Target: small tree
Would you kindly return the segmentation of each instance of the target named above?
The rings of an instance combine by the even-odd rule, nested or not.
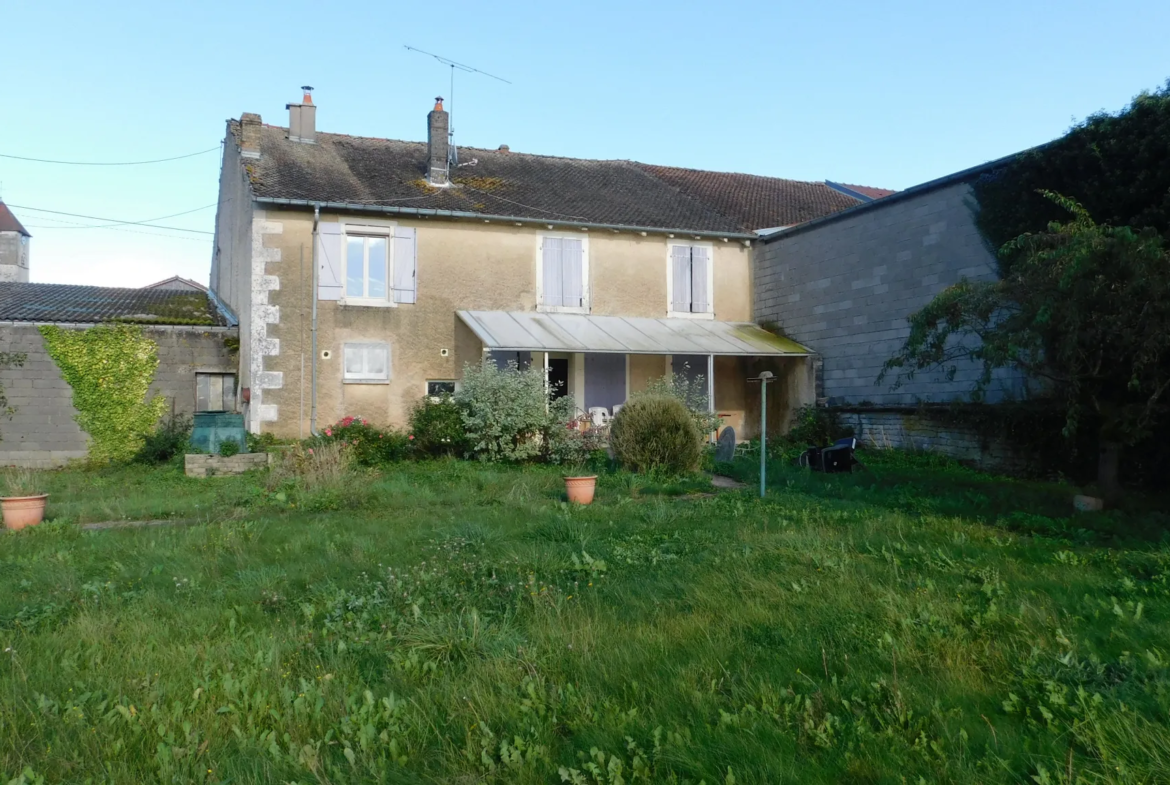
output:
[[[975,361],[983,366],[974,393],[983,393],[997,368],[1014,368],[1045,383],[1049,393],[1063,404],[1066,414],[1065,435],[1071,435],[1086,418],[1097,423],[1099,446],[1098,482],[1107,499],[1119,496],[1118,465],[1121,448],[1142,438],[1165,409],[1165,394],[1170,385],[1170,258],[1158,233],[1097,225],[1078,202],[1045,191],[1045,196],[1071,213],[1072,221],[1050,224],[1046,232],[1022,235],[1003,246],[1000,255],[1013,261],[1000,280],[981,282],[963,281],[943,291],[930,304],[910,317],[911,332],[900,352],[887,362],[879,381],[890,371],[898,371],[898,382],[920,370],[940,367],[952,379],[960,362]]]
[[[469,457],[498,461],[524,461],[549,457],[548,452],[555,428],[566,428],[573,418],[573,401],[568,397],[551,400],[544,372],[537,368],[520,369],[514,361],[504,369],[498,369],[494,363],[486,362],[479,365],[468,364],[464,368],[462,383],[453,399],[461,412]]]

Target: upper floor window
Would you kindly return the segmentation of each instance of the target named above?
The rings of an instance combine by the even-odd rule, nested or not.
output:
[[[541,309],[580,312],[589,312],[588,246],[586,237],[560,235],[541,235],[538,258],[538,305]]]
[[[693,315],[712,315],[714,310],[712,301],[713,275],[711,259],[712,249],[711,245],[695,244],[670,244],[669,251],[668,294],[671,316]]]
[[[345,282],[345,299],[354,301],[369,300],[384,302],[388,299],[387,277],[389,258],[388,248],[389,232],[376,234],[352,233],[347,228],[346,241]]]

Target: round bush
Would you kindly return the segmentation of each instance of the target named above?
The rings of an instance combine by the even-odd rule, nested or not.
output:
[[[611,428],[610,443],[619,462],[626,468],[637,472],[660,471],[681,474],[696,471],[702,461],[703,437],[685,405],[675,397],[663,395],[649,395],[634,399],[625,404],[613,421]]]

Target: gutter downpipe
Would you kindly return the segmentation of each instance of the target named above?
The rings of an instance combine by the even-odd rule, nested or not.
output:
[[[310,434],[314,437],[320,436],[317,429],[317,385],[318,337],[318,277],[319,273],[318,256],[318,229],[320,208],[319,204],[313,204],[314,209],[312,233],[312,272],[311,307],[311,365],[310,382],[311,392],[310,415]]]

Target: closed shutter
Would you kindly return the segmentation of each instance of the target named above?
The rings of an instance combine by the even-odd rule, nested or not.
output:
[[[397,303],[416,303],[417,297],[416,229],[412,228],[397,227],[394,232],[392,257],[393,263],[393,300]]]
[[[579,239],[562,239],[562,305],[569,307],[582,307],[584,303],[583,258],[583,242]]]
[[[709,269],[710,261],[708,248],[694,245],[691,249],[691,302],[690,311],[696,313],[708,313],[711,309],[710,295],[708,291]]]
[[[341,227],[339,223],[327,223],[323,222],[318,224],[317,260],[318,268],[318,299],[340,301],[342,293],[342,279],[341,274],[342,262]]]
[[[564,304],[563,300],[562,239],[549,237],[545,237],[542,241],[542,249],[543,304],[547,306],[560,306]]]
[[[672,296],[671,310],[675,312],[689,312],[691,308],[691,250],[689,246],[672,245],[671,252]]]

